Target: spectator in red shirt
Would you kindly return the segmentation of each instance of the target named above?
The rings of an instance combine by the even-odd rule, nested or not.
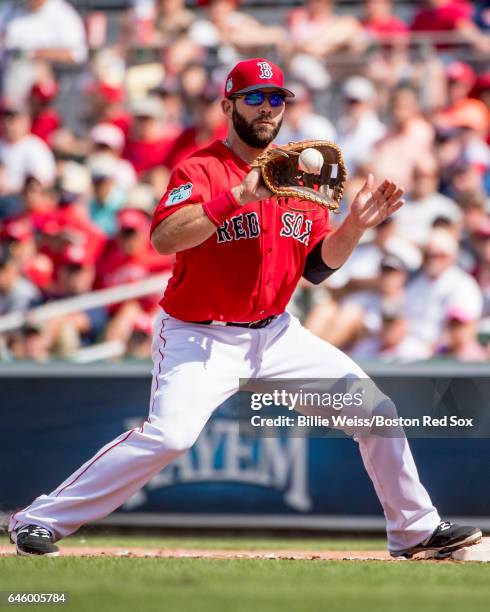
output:
[[[133,105],[132,112],[134,119],[123,156],[132,163],[139,176],[154,168],[165,164],[171,145],[177,134],[172,130],[168,130],[164,122],[164,110],[160,100],[154,97],[149,97],[140,100]]]
[[[479,132],[480,137],[485,140],[489,138],[490,114],[490,105],[483,100],[471,96],[476,80],[476,75],[470,66],[462,62],[454,62],[447,67],[448,89],[448,106],[441,112],[436,115],[435,119],[437,124],[443,127],[467,127]]]
[[[405,22],[392,13],[393,6],[391,0],[366,0],[364,8],[364,17],[362,24],[365,30],[374,38],[383,42],[388,41],[394,37],[406,37],[408,31],[408,27]]]
[[[107,321],[107,310],[103,307],[97,307],[86,310],[82,310],[58,317],[49,321],[49,328],[53,344],[60,355],[69,355],[81,346],[95,342],[102,334]],[[79,245],[69,245],[62,251],[59,263],[58,277],[55,287],[54,297],[62,298],[80,296],[91,291],[94,283],[95,275],[94,255],[86,245]]]
[[[89,104],[88,114],[87,119],[90,126],[99,123],[109,123],[114,125],[121,129],[126,139],[127,138],[132,121],[131,115],[125,109],[123,105],[124,97],[124,90],[122,86],[111,85],[101,81],[97,81],[90,86],[87,91]]]
[[[60,174],[59,183],[59,195],[57,217],[61,224],[66,225],[70,225],[78,229],[83,230],[94,236],[102,236],[102,232],[90,221],[87,208],[87,199],[91,191],[91,177],[87,168],[75,162],[65,162]]]
[[[458,36],[459,42],[463,41],[468,42],[477,48],[484,50],[489,50],[489,42],[488,37],[481,33],[472,20],[473,7],[471,2],[464,0],[426,0],[427,7],[421,9],[416,13],[411,28],[414,32],[447,33],[453,33]],[[436,46],[441,49],[452,47],[445,40]]]
[[[97,276],[96,287],[100,288],[114,286],[142,279],[146,276],[146,269],[142,260],[142,254],[146,247],[147,237],[146,233],[149,228],[147,217],[144,213],[124,210],[118,214],[118,230],[114,238],[108,241],[97,263]]]
[[[25,182],[22,190],[18,197],[18,213],[19,217],[26,219],[33,229],[37,229],[47,218],[52,218],[55,213],[55,204],[51,192],[38,180],[34,177],[28,177]]]
[[[61,119],[53,104],[58,91],[58,86],[54,80],[45,80],[37,83],[32,87],[29,98],[30,112],[32,121],[31,128],[31,132],[43,140],[49,145],[52,134],[61,127]]]
[[[96,284],[97,288],[110,287],[139,280],[148,276],[149,272],[168,270],[172,257],[155,256],[155,252],[149,240],[149,234],[150,220],[148,215],[140,210],[126,208],[118,212],[118,230],[114,238],[108,241],[97,263],[97,279]]]
[[[480,100],[469,97],[470,92],[476,80],[476,76],[472,68],[468,64],[458,61],[452,63],[447,67],[446,72],[448,87],[447,93],[448,103],[447,107],[442,111],[436,114],[435,119],[436,125],[443,128],[458,128],[465,127],[472,128],[481,132],[481,137],[486,137],[490,120],[490,114],[485,104]]]
[[[89,218],[87,207],[87,197],[90,187],[90,178],[86,168],[74,162],[66,162],[63,168],[59,183],[60,190],[58,198],[58,206],[52,215],[45,220],[40,229],[45,235],[49,236],[47,243],[43,245],[43,252],[52,258],[56,269],[60,252],[67,242],[73,241],[79,244],[87,245],[90,255],[94,259],[98,257],[106,241],[106,236]]]
[[[465,0],[426,0],[426,7],[420,9],[415,15],[412,26],[412,30],[417,31],[431,32],[444,31],[454,31],[458,29],[459,25],[471,19],[472,11],[471,3]]]
[[[53,278],[54,268],[52,261],[45,255],[37,251],[32,225],[29,219],[25,217],[10,219],[4,223],[0,232],[0,241],[3,242],[20,266],[20,269],[24,277],[37,287],[43,290],[50,286]]]
[[[194,105],[195,115],[194,125],[186,129],[174,140],[167,157],[166,165],[171,170],[179,163],[197,150],[206,146],[217,139],[224,139],[226,135],[226,123],[221,109],[220,102],[214,95],[207,95],[205,94],[196,100]]]
[[[108,242],[101,256],[98,261],[96,287],[101,288],[110,287],[137,281],[146,278],[150,272],[149,255],[152,249],[149,239],[150,218],[143,211],[131,209],[124,209],[118,213],[119,230],[113,239]],[[132,331],[134,322],[139,315],[144,312],[151,313],[157,309],[160,296],[156,295],[129,301],[110,307],[109,312],[113,315],[106,332],[106,339],[110,341],[117,339],[127,341]]]
[[[479,100],[484,103],[487,108],[490,117],[490,72],[487,72],[478,76],[470,93],[470,97],[475,98]],[[490,146],[490,129],[489,131],[486,140]]]

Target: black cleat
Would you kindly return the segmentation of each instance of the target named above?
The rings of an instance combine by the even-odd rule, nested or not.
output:
[[[38,555],[51,556],[59,556],[59,548],[54,544],[52,533],[47,529],[37,525],[32,524],[25,525],[10,533],[10,541],[16,545],[17,554],[24,556],[34,556]]]
[[[392,557],[404,557],[409,559],[419,552],[432,551],[437,553],[436,557],[443,558],[451,555],[449,554],[458,549],[478,543],[482,537],[482,533],[480,529],[468,526],[463,526],[451,523],[446,521],[439,524],[433,534],[419,544],[411,548],[399,551],[394,551],[390,553]]]

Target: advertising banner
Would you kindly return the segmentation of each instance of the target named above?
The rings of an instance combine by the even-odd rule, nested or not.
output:
[[[370,481],[364,470],[356,443],[346,436],[288,435],[245,435],[240,426],[240,399],[238,394],[219,407],[192,449],[154,477],[115,514],[121,524],[126,516],[161,516],[161,524],[165,524],[165,517],[207,515],[242,518],[229,524],[247,524],[246,517],[269,517],[267,524],[306,526],[323,517],[325,525],[346,524],[364,526],[371,524],[381,525],[382,511]],[[1,377],[0,479],[1,487],[0,511],[5,512],[24,506],[41,493],[50,491],[108,442],[124,431],[140,425],[147,415],[150,377],[141,373],[133,375],[100,374],[94,378],[73,367],[71,374],[56,375],[56,368],[41,375]],[[461,436],[415,436],[410,442],[422,481],[444,517],[490,515],[490,493],[486,485],[490,471],[490,438]],[[390,394],[395,403],[406,404],[408,399],[420,409],[424,401],[429,411],[427,391],[434,392],[434,384],[399,377],[377,379],[379,387]],[[484,397],[479,394],[472,379],[459,378],[455,384],[459,403],[458,414],[479,414]],[[442,392],[450,399],[453,395],[450,382],[438,387],[439,400]],[[466,397],[467,404],[461,408],[461,397]],[[369,516],[378,519],[373,524],[368,521]],[[490,377],[480,384],[488,386]]]

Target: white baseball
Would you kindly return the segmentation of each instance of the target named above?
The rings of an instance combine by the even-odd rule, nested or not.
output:
[[[298,164],[299,169],[309,174],[313,174],[320,175],[324,162],[323,156],[317,149],[311,148],[305,148],[301,153],[299,157]]]

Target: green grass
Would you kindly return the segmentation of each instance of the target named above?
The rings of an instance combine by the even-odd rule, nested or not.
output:
[[[188,536],[170,537],[159,536],[155,537],[139,536],[95,535],[74,535],[62,541],[61,546],[74,546],[93,547],[112,546],[129,548],[133,546],[152,548],[221,549],[226,550],[240,549],[245,550],[259,550],[263,549],[282,550],[386,550],[386,540],[380,538],[374,539],[365,538],[361,539],[325,538],[320,536],[316,538],[256,537],[251,536],[243,537]]]
[[[489,609],[490,583],[490,566],[482,564],[433,564],[414,562],[377,562],[183,559],[133,558],[4,558],[0,559],[0,590],[34,591],[39,592],[66,591],[69,597],[68,604],[57,609],[97,612],[128,611],[199,612],[361,612],[477,612]],[[144,545],[149,547],[172,546],[197,547],[198,542],[207,547],[252,548],[304,548],[341,546],[342,540],[287,540],[223,538],[106,538],[85,536],[90,543],[97,546],[112,543],[119,546]],[[361,548],[360,543],[345,540],[345,548]],[[78,545],[79,535],[67,540],[67,544]],[[369,548],[376,548],[371,540]]]

